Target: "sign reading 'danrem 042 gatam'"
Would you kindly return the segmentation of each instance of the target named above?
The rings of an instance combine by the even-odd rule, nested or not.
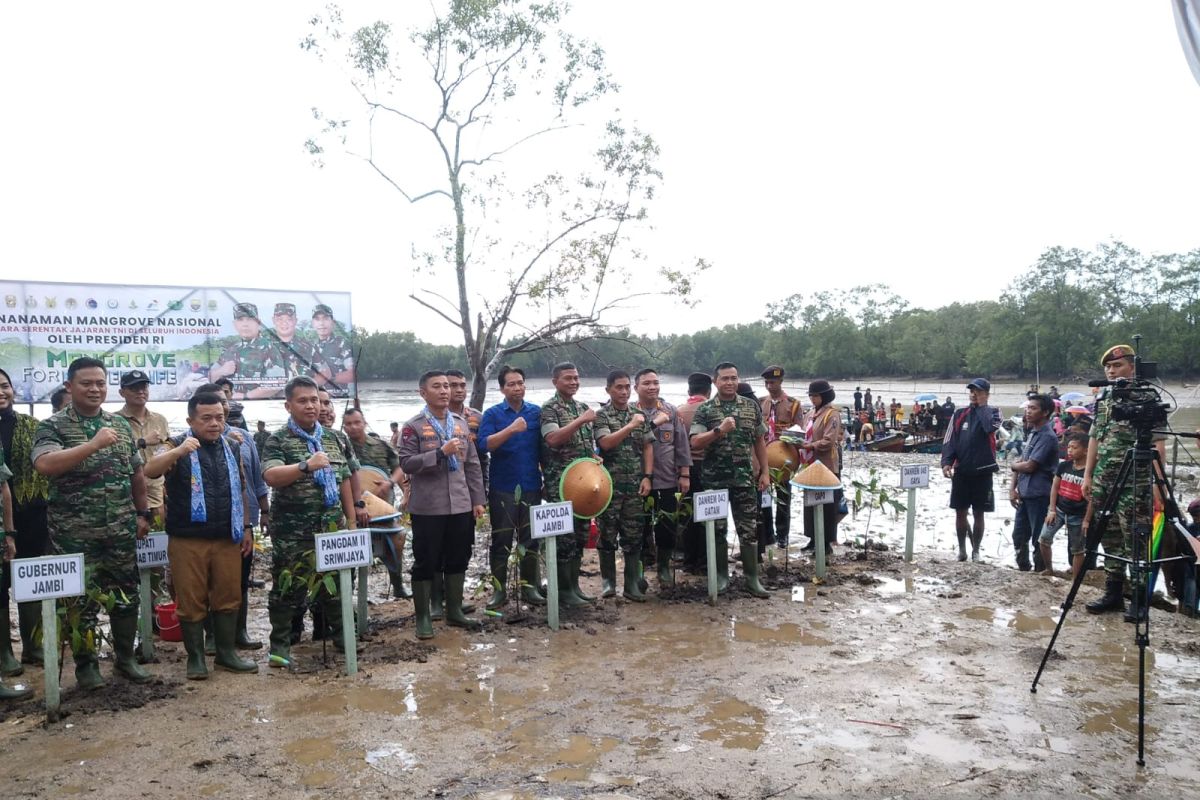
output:
[[[97,357],[106,364],[113,400],[122,374],[134,369],[143,370],[151,380],[150,400],[187,400],[198,386],[225,376],[233,382],[237,399],[281,397],[285,382],[298,375],[313,377],[339,397],[352,394],[355,380],[350,295],[344,292],[221,288],[105,285],[0,280],[0,361],[13,379],[17,402],[48,403],[50,394],[64,383],[69,362],[81,356]]]

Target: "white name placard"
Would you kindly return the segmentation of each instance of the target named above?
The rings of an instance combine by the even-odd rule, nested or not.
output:
[[[373,561],[370,530],[343,530],[314,536],[317,572],[329,572],[344,569],[370,566]]]
[[[146,538],[137,540],[136,545],[136,556],[139,570],[144,570],[168,566],[168,535],[164,532],[150,532]]]
[[[570,501],[555,503],[546,503],[530,506],[531,537],[535,539],[548,538],[574,532],[574,523],[573,506]]]
[[[804,506],[808,507],[832,503],[834,499],[834,489],[824,489],[820,490],[804,489]]]
[[[921,488],[927,488],[929,484],[929,465],[903,465],[901,468],[901,479],[900,488],[904,489]]]
[[[14,560],[11,562],[14,597],[17,602],[27,602],[84,595],[84,559],[81,553]]]
[[[760,498],[760,508],[772,508],[772,494],[770,490],[768,490],[761,493]]]
[[[728,516],[729,502],[728,490],[723,489],[694,493],[693,498],[693,520],[699,522],[724,519]]]

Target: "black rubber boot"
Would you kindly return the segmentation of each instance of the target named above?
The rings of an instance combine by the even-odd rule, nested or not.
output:
[[[241,605],[237,614],[237,628],[235,644],[238,649],[254,650],[261,649],[264,644],[258,640],[250,640],[247,629],[248,619],[248,591],[243,591]]]
[[[411,599],[413,596],[411,591],[405,585],[402,572],[389,572],[389,576],[392,592],[393,599]]]
[[[413,580],[412,588],[415,618],[415,634],[417,639],[430,639],[434,637],[431,615],[430,600],[432,585],[432,581],[421,581]]]
[[[542,606],[546,601],[539,589],[540,583],[539,572],[538,555],[535,550],[529,549],[521,559],[520,564],[521,589],[522,597],[527,604]]]
[[[10,619],[7,598],[5,598],[4,606],[0,611],[0,676],[6,677],[22,675],[23,667],[14,655],[11,644]]]
[[[43,650],[40,643],[35,643],[36,636],[41,622],[41,602],[31,602],[18,604],[18,614],[20,634],[22,644],[21,663],[41,666],[44,662]]]
[[[616,551],[611,551],[599,550],[598,555],[602,580],[602,597],[615,597],[616,593]]]
[[[236,646],[237,631],[239,622],[237,612],[211,614],[213,625],[217,654],[214,660],[214,666],[229,671],[239,673],[258,673],[258,664],[253,661],[243,659],[238,656]]]
[[[982,533],[976,536],[973,532],[970,537],[972,548],[970,557],[972,562],[981,562],[982,558],[980,548],[982,541]]]
[[[114,670],[129,680],[136,683],[146,683],[152,679],[152,675],[143,669],[136,660],[134,649],[138,620],[136,613],[110,616],[110,626],[112,633],[114,653]]]
[[[304,629],[304,617],[307,610],[299,609],[293,611],[290,623],[290,629],[289,644],[294,645],[300,642]]]
[[[180,620],[181,633],[187,657],[186,666],[186,679],[191,680],[204,680],[208,678],[208,673],[205,657],[205,623],[199,622],[187,622]]]
[[[577,555],[570,562],[570,576],[572,589],[575,595],[582,600],[589,603],[595,600],[595,598],[585,593],[581,588],[579,583],[581,572],[581,561],[582,557]]]
[[[508,601],[506,588],[508,572],[507,557],[492,557],[490,563],[493,591],[493,595],[486,608],[490,610],[498,610],[504,607]]]
[[[1123,578],[1114,578],[1110,577],[1106,580],[1105,589],[1105,594],[1099,599],[1085,606],[1088,613],[1097,614],[1113,611],[1124,611],[1125,607],[1123,596]]]
[[[290,667],[290,647],[293,642],[293,629],[295,614],[295,609],[288,607],[269,608],[269,619],[271,624],[269,662],[270,667],[281,668]]]
[[[771,594],[760,584],[758,573],[758,564],[745,544],[741,546],[742,557],[742,567],[745,578],[746,588],[749,593],[754,596],[760,598],[769,598]]]
[[[1124,614],[1124,621],[1127,623],[1148,622],[1149,602],[1149,597],[1145,587],[1135,587],[1131,595],[1131,602]]]
[[[479,630],[482,626],[478,620],[471,619],[464,614],[462,601],[465,581],[465,573],[446,574],[444,583],[445,589],[445,595],[446,623],[451,626],[465,628],[471,630]]]
[[[633,551],[624,553],[623,565],[623,598],[637,602],[646,602],[646,597],[642,592],[639,586],[640,572],[640,551]]]

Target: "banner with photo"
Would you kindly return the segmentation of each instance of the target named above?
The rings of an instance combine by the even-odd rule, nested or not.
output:
[[[342,292],[195,287],[133,286],[0,280],[0,366],[10,375],[19,403],[44,403],[65,380],[68,366],[76,357],[89,356],[101,359],[107,367],[113,401],[122,374],[137,369],[150,377],[150,400],[187,400],[199,385],[225,377],[233,383],[235,399],[279,398],[288,379],[305,374],[339,398],[354,394],[355,376],[350,293]]]

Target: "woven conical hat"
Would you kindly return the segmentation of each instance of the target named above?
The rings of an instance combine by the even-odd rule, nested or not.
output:
[[[800,464],[799,451],[795,446],[781,440],[776,440],[768,444],[766,448],[768,465],[772,471],[779,470],[778,482],[785,482],[789,480]]]
[[[572,509],[575,516],[584,519],[590,519],[602,513],[608,506],[612,498],[613,483],[607,470],[602,464],[591,458],[581,458],[569,464],[562,474],[559,485],[561,500],[572,502]]]
[[[359,478],[361,487],[376,497],[390,502],[393,497],[393,488],[389,476],[382,470],[371,465],[364,464],[359,472]]]
[[[838,488],[842,485],[839,478],[835,475],[823,464],[819,461],[815,461],[795,476],[792,482],[803,488],[817,489]]]
[[[387,501],[376,496],[370,492],[364,491],[361,499],[365,502],[367,510],[373,520],[385,517],[392,517],[397,514],[396,509]]]

